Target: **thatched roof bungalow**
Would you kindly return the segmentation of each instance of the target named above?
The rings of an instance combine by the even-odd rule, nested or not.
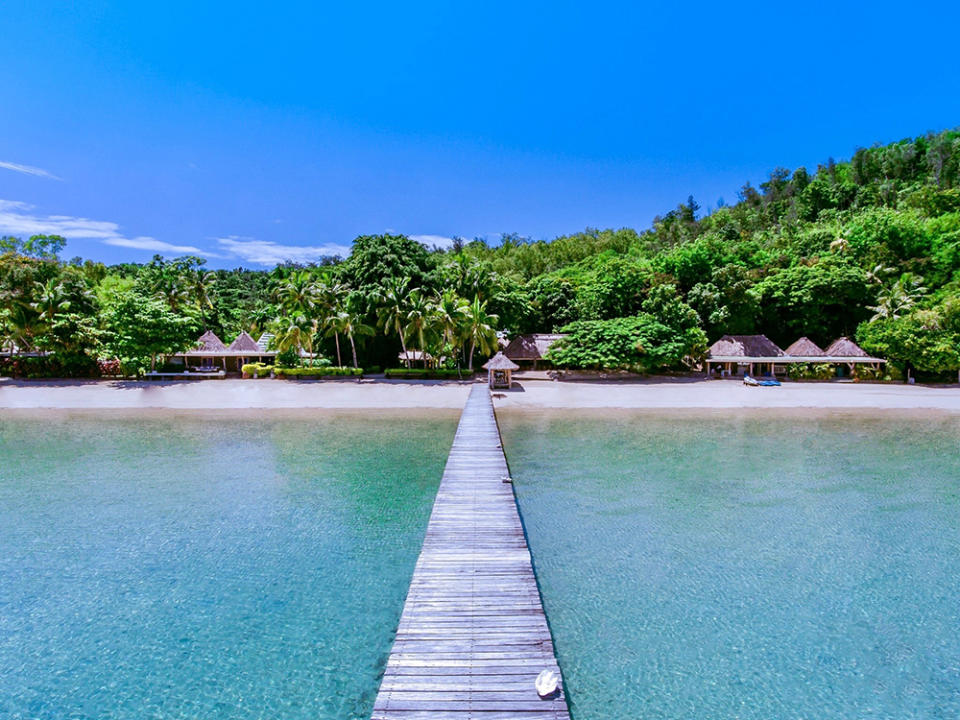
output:
[[[228,350],[236,352],[251,353],[255,355],[259,354],[262,350],[258,344],[246,331],[242,331],[234,340],[228,348]]]
[[[225,345],[219,337],[211,331],[206,331],[197,341],[194,348],[172,358],[174,362],[182,362],[185,367],[195,367],[212,370],[221,367],[225,371],[234,371],[239,372],[244,364],[255,361],[260,362],[273,359],[277,353],[262,348],[246,331],[240,333],[229,346]]]
[[[800,338],[785,349],[785,355],[795,357],[822,357],[826,355],[824,351],[812,341],[805,336]]]
[[[430,353],[419,350],[412,349],[408,349],[405,354],[402,350],[398,355],[398,360],[404,365],[409,368],[413,367],[414,363],[421,363],[425,368],[434,361],[434,357]]]
[[[785,352],[764,335],[724,335],[709,348],[708,357],[713,360],[721,361],[726,358],[730,358],[740,361],[751,358],[764,359],[783,356]]]
[[[208,330],[198,339],[195,350],[198,352],[209,353],[217,353],[226,351],[227,347],[217,335],[213,332]]]
[[[705,363],[707,374],[719,366],[721,376],[736,376],[743,372],[750,375],[771,375],[775,373],[775,362],[784,356],[784,351],[763,334],[759,335],[724,335],[709,348]]]
[[[807,337],[801,337],[784,351],[763,335],[753,335],[735,336],[725,335],[710,347],[706,364],[707,373],[718,370],[721,376],[737,376],[743,373],[765,375],[785,374],[789,365],[809,363],[834,365],[837,376],[842,377],[853,372],[854,365],[869,364],[877,367],[886,361],[879,358],[871,357],[851,340],[845,337],[837,339],[824,350]]]
[[[558,333],[535,333],[518,336],[509,342],[503,352],[505,356],[515,363],[531,363],[533,370],[537,368],[538,363],[548,362],[546,356],[549,349],[552,344],[567,335]]]
[[[488,370],[488,382],[491,389],[498,387],[505,387],[509,389],[512,383],[512,372],[520,367],[508,358],[503,352],[498,352],[492,358],[483,365],[484,369]]]
[[[870,358],[869,354],[867,353],[854,342],[847,337],[840,337],[832,342],[825,351],[825,354],[832,357],[849,358]]]

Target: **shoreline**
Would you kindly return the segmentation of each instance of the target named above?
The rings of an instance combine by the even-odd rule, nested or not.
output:
[[[226,379],[188,382],[57,380],[0,380],[0,409],[7,413],[20,410],[371,410],[462,409],[473,383],[441,381],[307,381]],[[654,378],[640,381],[584,381],[560,382],[526,379],[518,381],[510,391],[494,391],[496,409],[525,412],[544,410],[718,410],[741,409],[816,410],[924,410],[960,413],[960,387],[940,386],[837,383],[789,383],[773,388],[752,388],[731,380],[683,380]]]

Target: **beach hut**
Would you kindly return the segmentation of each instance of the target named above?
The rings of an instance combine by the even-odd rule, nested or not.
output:
[[[499,352],[482,367],[488,371],[488,382],[491,389],[501,387],[509,389],[511,387],[513,371],[519,369],[518,365],[505,356],[503,352]]]
[[[709,348],[705,366],[708,375],[718,368],[722,376],[739,376],[746,373],[752,376],[773,375],[778,361],[785,356],[785,352],[765,336],[766,335],[724,335]]]
[[[884,359],[872,357],[855,343],[847,337],[840,337],[832,342],[826,349],[824,361],[835,365],[838,378],[853,374],[856,364],[866,364],[878,369],[886,362]]]
[[[823,358],[826,354],[821,348],[808,338],[804,336],[800,338],[785,349],[784,354],[793,358]]]
[[[398,355],[398,359],[402,364],[408,368],[412,368],[415,364],[419,364],[425,367],[432,364],[434,358],[428,353],[412,349],[408,349],[406,353],[401,351]]]
[[[206,331],[198,340],[193,349],[179,355],[186,369],[192,366],[206,370],[213,370],[219,366],[224,371],[239,371],[246,362],[254,360],[260,361],[273,359],[276,353],[261,348],[247,332],[241,332],[228,348],[213,331]]]
[[[518,336],[509,342],[503,352],[508,359],[516,363],[530,363],[533,370],[537,369],[538,363],[542,364],[547,361],[546,356],[551,345],[559,339],[566,337],[566,334],[551,333],[535,333]]]
[[[198,339],[195,350],[199,352],[210,352],[212,353],[225,351],[227,348],[220,338],[213,332],[208,330]]]
[[[240,333],[226,350],[235,353],[233,363],[237,371],[240,371],[243,365],[249,361],[255,359],[259,361],[262,356],[263,351],[255,340],[245,330]]]

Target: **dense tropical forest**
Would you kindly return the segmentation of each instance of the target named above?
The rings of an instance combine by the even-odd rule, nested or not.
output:
[[[724,334],[763,333],[782,346],[805,334],[821,345],[841,335],[853,336],[867,351],[889,359],[895,375],[909,369],[927,379],[949,379],[960,369],[960,129],[857,151],[849,162],[828,161],[815,171],[775,169],[760,186],[744,185],[735,203],[704,212],[692,197],[654,220],[650,230],[591,230],[542,242],[506,234],[498,244],[457,239],[449,249],[429,249],[401,235],[362,236],[354,240],[350,256],[308,266],[282,265],[269,271],[207,270],[199,257],[110,266],[78,259],[62,261],[65,241],[57,236],[0,239],[0,341],[7,350],[46,355],[0,359],[3,374],[78,376],[143,370],[167,354],[187,349],[206,328],[229,340],[241,330],[272,333],[285,362],[373,368],[398,365],[398,353],[421,349],[446,366],[471,368],[495,349],[498,334],[563,331],[571,336],[551,351],[557,365],[581,368],[622,368],[650,372],[684,368],[704,354],[709,342]]]

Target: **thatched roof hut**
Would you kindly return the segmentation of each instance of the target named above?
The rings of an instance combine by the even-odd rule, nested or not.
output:
[[[567,335],[556,333],[536,333],[534,334],[520,335],[510,341],[503,351],[504,355],[511,360],[518,362],[532,362],[535,368],[537,362],[545,360],[548,351],[552,344]]]
[[[483,369],[492,370],[516,370],[520,367],[503,354],[503,352],[499,352],[483,365]]]
[[[768,358],[781,357],[785,354],[779,347],[765,336],[766,335],[724,335],[710,347],[708,355],[709,359],[726,358],[746,359],[753,358]]]
[[[490,388],[503,387],[510,389],[512,382],[512,371],[519,369],[518,365],[505,356],[503,352],[498,352],[492,358],[483,365],[484,369],[488,370],[488,383]]]
[[[194,348],[182,353],[177,353],[175,357],[182,357],[182,363],[189,368],[191,362],[198,363],[200,367],[208,369],[220,366],[226,371],[235,371],[240,372],[246,359],[254,359],[261,360],[274,357],[275,352],[262,349],[247,332],[241,332],[229,347],[225,346],[218,336],[211,331],[207,331],[198,340]]]
[[[253,355],[258,355],[263,352],[257,343],[246,331],[242,331],[235,339],[227,349],[232,352],[245,353],[249,353]]]
[[[857,358],[866,358],[870,357],[867,353],[854,342],[846,337],[840,337],[832,342],[825,351],[825,354],[832,357]]]
[[[208,330],[198,339],[197,344],[196,351],[200,352],[215,353],[223,352],[228,349],[216,334]]]
[[[827,355],[821,348],[805,336],[800,338],[786,348],[784,355],[798,357],[821,357]]]

